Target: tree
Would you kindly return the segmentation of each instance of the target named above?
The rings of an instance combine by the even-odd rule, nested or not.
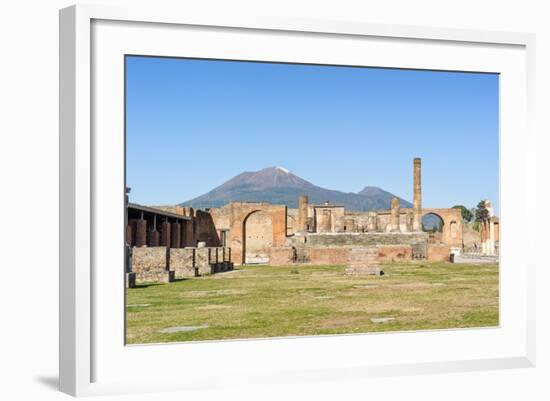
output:
[[[478,222],[485,220],[489,217],[489,212],[485,206],[485,201],[483,200],[477,204],[477,207],[475,213],[475,221]]]
[[[471,221],[473,217],[473,215],[471,211],[469,209],[462,205],[457,205],[453,206],[453,208],[462,210],[461,211],[461,214],[464,221],[465,222],[467,223]]]

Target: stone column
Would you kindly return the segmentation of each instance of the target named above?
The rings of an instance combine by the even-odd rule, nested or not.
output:
[[[400,227],[400,232],[407,232],[409,231],[408,227],[408,223],[407,218],[408,220],[408,215],[404,213],[399,215]]]
[[[147,224],[145,219],[137,219],[136,222],[135,243],[136,248],[137,247],[141,247],[146,246]]]
[[[307,221],[308,201],[308,197],[304,195],[303,195],[299,197],[299,207],[298,228],[298,232],[304,233],[307,232]]]
[[[413,163],[414,167],[413,188],[413,231],[422,231],[422,204],[421,181],[421,158],[415,158]]]
[[[400,228],[400,208],[399,199],[395,197],[394,197],[391,202],[391,220],[390,222],[391,232],[399,232]]]
[[[488,254],[490,255],[494,255],[495,253],[495,238],[494,223],[492,218],[491,217],[488,221],[488,232],[489,230],[488,237],[489,237],[488,242]]]
[[[160,243],[160,234],[157,230],[157,216],[153,214],[153,222],[151,228],[148,233],[148,238],[147,242],[148,246],[153,247],[158,247]]]
[[[171,224],[171,247],[174,248],[180,248],[181,246],[181,229],[180,224],[176,222]]]
[[[367,230],[368,232],[372,232],[377,230],[377,213],[373,211],[369,211],[371,212],[368,212],[367,223]]]
[[[170,247],[171,233],[171,226],[169,222],[165,220],[162,224],[161,229],[161,239],[160,244],[161,246]]]
[[[486,254],[487,252],[487,235],[486,224],[485,220],[482,220],[481,223],[480,231],[481,233],[481,250],[482,254]]]

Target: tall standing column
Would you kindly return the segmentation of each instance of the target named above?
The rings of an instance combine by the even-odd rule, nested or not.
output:
[[[299,212],[298,231],[303,233],[307,232],[307,219],[308,201],[308,197],[305,195],[303,195],[299,197]]]
[[[413,167],[414,170],[413,185],[413,231],[422,231],[422,204],[421,181],[421,158],[414,158]]]

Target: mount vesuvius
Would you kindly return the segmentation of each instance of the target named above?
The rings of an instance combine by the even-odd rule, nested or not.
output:
[[[358,193],[348,193],[319,187],[301,178],[281,167],[270,167],[254,172],[244,172],[234,177],[205,194],[190,200],[181,203],[180,206],[191,206],[195,208],[212,208],[222,206],[232,201],[267,202],[274,204],[283,204],[296,209],[299,195],[308,195],[310,203],[321,204],[327,200],[331,203],[344,205],[347,210],[362,211],[381,209],[389,209],[391,205],[391,200],[395,195],[380,188],[368,186]],[[401,207],[412,207],[411,203],[399,197]]]

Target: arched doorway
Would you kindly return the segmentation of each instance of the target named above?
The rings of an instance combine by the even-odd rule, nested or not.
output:
[[[435,213],[426,213],[422,218],[422,230],[428,233],[429,237],[428,242],[434,244],[442,243],[443,241],[444,221],[441,216]]]
[[[273,223],[270,215],[263,211],[253,211],[244,219],[243,226],[243,264],[267,264],[270,260],[269,256],[271,247],[273,246]]]

